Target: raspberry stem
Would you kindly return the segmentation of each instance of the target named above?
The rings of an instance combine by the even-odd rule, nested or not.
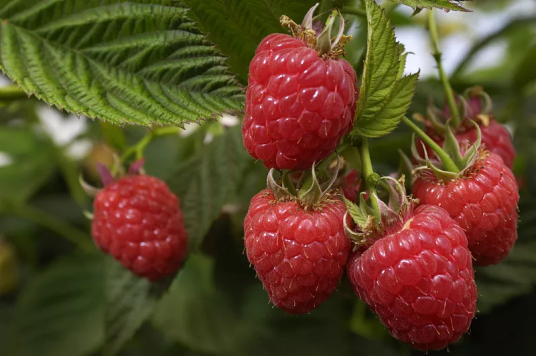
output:
[[[8,101],[20,99],[28,99],[30,95],[25,93],[24,91],[15,85],[10,85],[0,88],[0,101]]]
[[[424,142],[435,152],[440,159],[444,165],[445,169],[451,172],[459,173],[460,171],[456,164],[448,154],[436,143],[422,130],[414,123],[406,117],[402,117],[402,121],[412,129],[421,139]]]
[[[368,139],[363,137],[361,141],[360,151],[361,155],[361,166],[362,170],[361,172],[363,180],[365,183],[374,212],[374,217],[378,225],[381,221],[381,214],[378,201],[377,202],[375,186],[378,176],[373,170],[372,164],[370,156],[368,143]]]
[[[162,127],[155,130],[146,134],[143,138],[134,145],[127,148],[121,157],[120,161],[124,162],[134,154],[136,155],[136,159],[138,160],[143,158],[143,153],[145,149],[155,137],[164,136],[170,134],[177,134],[183,129],[175,126],[165,126],[167,127]]]
[[[455,101],[453,91],[445,71],[443,67],[442,58],[442,54],[439,48],[439,39],[437,27],[435,20],[433,9],[428,11],[428,26],[432,42],[433,48],[433,52],[432,54],[435,59],[437,63],[440,78],[444,88],[445,93],[450,110],[452,118],[453,125],[456,129],[460,124],[460,118],[458,108]]]
[[[10,212],[44,227],[60,236],[62,236],[76,245],[82,250],[86,252],[94,251],[94,246],[91,242],[90,237],[85,233],[51,214],[44,211],[28,205],[17,205],[11,207]]]

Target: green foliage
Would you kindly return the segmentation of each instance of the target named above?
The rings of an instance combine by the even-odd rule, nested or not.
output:
[[[192,157],[179,163],[168,182],[171,190],[178,195],[185,220],[185,224],[189,235],[189,249],[194,252],[201,244],[212,222],[217,218],[220,213],[222,206],[230,200],[238,187],[243,173],[247,166],[252,160],[245,150],[242,143],[240,125],[227,130],[224,134],[217,137],[199,153]]]
[[[102,275],[103,271],[102,266],[103,258],[99,255],[79,255],[75,254],[55,263],[52,267],[35,277],[32,281],[23,291],[19,298],[14,318],[14,325],[10,355],[19,356],[32,356],[36,355],[49,356],[70,356],[85,355],[97,349],[104,339],[104,304],[105,298]]]
[[[461,5],[461,1],[455,0],[389,0],[389,1],[398,3],[406,5],[411,7],[416,10],[426,8],[430,9],[437,8],[446,10],[463,11],[469,11]]]
[[[0,152],[6,155],[10,162],[4,166],[0,166],[0,209],[6,204],[16,204],[24,202],[34,194],[36,190],[42,186],[47,180],[55,167],[52,163],[54,156],[52,148],[50,144],[37,136],[30,129],[20,128],[0,127]]]
[[[160,124],[177,124],[213,117],[220,112],[242,109],[243,96],[233,77],[226,71],[225,60],[195,27],[193,22],[186,17],[186,9],[167,1],[152,0],[122,1],[107,0],[99,1],[60,1],[26,0],[0,3],[0,68],[27,92],[61,109],[122,125],[126,123],[143,125]]]
[[[115,355],[134,334],[143,323],[150,315],[157,301],[167,289],[169,283],[151,283],[147,280],[134,275],[128,270],[122,267],[120,263],[109,257],[106,263],[106,284],[105,289],[107,296],[105,328],[106,336],[104,347],[104,355]]]
[[[228,56],[231,70],[239,75],[242,82],[246,83],[249,64],[254,55],[255,49],[263,38],[272,33],[280,32],[288,33],[280,24],[279,19],[281,15],[287,15],[300,24],[306,12],[318,1],[314,0],[228,0],[179,0],[190,9],[188,15],[193,19],[203,32],[207,33],[210,40],[218,45],[222,52]]]
[[[517,91],[522,92],[525,87],[530,84],[536,81],[536,45],[533,46],[525,50],[521,61],[516,68],[513,77],[512,87]]]
[[[360,91],[360,98],[356,115],[356,124],[351,134],[373,138],[385,135],[394,130],[406,112],[411,102],[414,92],[418,74],[414,74],[401,78],[401,63],[405,62],[405,55],[403,55],[403,48],[396,41],[394,30],[384,12],[373,0],[367,0],[366,5],[368,28],[368,39],[367,52],[363,74],[363,79]]]

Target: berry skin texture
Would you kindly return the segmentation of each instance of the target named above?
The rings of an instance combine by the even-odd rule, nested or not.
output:
[[[351,130],[356,109],[358,95],[356,72],[346,60],[322,59],[316,50],[307,46],[303,41],[284,34],[271,34],[260,43],[250,64],[248,84],[246,95],[246,114],[242,127],[243,141],[248,152],[256,159],[262,160],[266,167],[280,169],[309,169],[314,162],[325,158],[334,151],[342,137]]]
[[[103,252],[111,255],[124,266],[140,277],[145,277],[152,281],[156,281],[166,276],[173,275],[182,264],[187,252],[187,233],[185,229],[183,216],[179,206],[178,198],[170,191],[164,182],[154,177],[142,175],[124,177],[113,183],[108,185],[98,193],[94,202],[94,218],[92,224],[92,234],[95,242]]]
[[[245,244],[247,256],[257,273],[273,304],[291,314],[302,314],[311,311],[331,296],[343,274],[350,248],[350,242],[345,233],[343,224],[346,208],[341,201],[328,201],[320,210],[306,211],[293,201],[278,202],[271,191],[267,189],[257,194],[252,200],[245,221]]]
[[[505,127],[491,118],[488,126],[480,125],[481,135],[481,141],[485,149],[498,155],[503,159],[504,163],[508,168],[512,169],[513,164],[515,157],[515,149],[512,142],[510,133]],[[460,145],[468,145],[477,142],[477,131],[475,127],[471,125],[470,126],[462,125],[459,130],[462,130],[455,133],[455,136]],[[427,126],[426,133],[437,143],[442,147],[444,142],[444,137],[440,136],[432,127]],[[432,149],[427,147],[427,152],[430,157],[436,156]],[[417,148],[422,155],[422,146],[420,142],[417,142]]]
[[[518,187],[512,172],[504,164],[501,158],[493,153],[483,153],[471,168],[462,177],[446,183],[440,182],[433,176],[418,177],[413,184],[413,196],[423,204],[437,205],[445,209],[453,219],[457,221],[466,233],[469,246],[475,260],[475,264],[483,266],[498,263],[506,257],[517,239],[517,205],[519,198]]]
[[[347,268],[347,273],[356,294],[377,313],[381,321],[395,338],[407,343],[414,348],[422,350],[439,350],[456,341],[467,331],[475,314],[477,295],[471,258],[464,232],[445,210],[435,206],[423,205],[408,215],[403,223],[389,229],[365,251],[359,250],[351,255]]]

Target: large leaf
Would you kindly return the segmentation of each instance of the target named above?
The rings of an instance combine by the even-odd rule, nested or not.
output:
[[[0,2],[0,68],[27,92],[63,109],[94,118],[98,117],[115,124],[177,124],[211,117],[225,111],[242,109],[243,96],[233,77],[227,73],[224,59],[194,26],[193,22],[186,17],[186,9],[174,4],[172,0],[86,0],[49,1],[45,0],[16,0]]]
[[[185,220],[185,224],[189,235],[189,249],[193,251],[199,247],[204,236],[208,231],[212,223],[218,216],[223,205],[229,201],[236,191],[244,170],[252,160],[243,147],[241,136],[241,127],[237,126],[227,130],[224,134],[217,137],[199,153],[178,165],[174,174],[167,180],[171,190],[178,195]]]
[[[54,168],[52,162],[54,158],[52,148],[49,144],[40,140],[30,129],[1,127],[0,130],[0,152],[6,155],[6,158],[10,160],[5,166],[0,166],[0,208],[3,204],[10,203],[18,203],[23,202],[29,198],[48,179]]]
[[[389,1],[411,6],[414,10],[426,8],[432,9],[433,7],[446,10],[463,11],[469,11],[461,5],[461,1],[455,0],[389,0]]]
[[[19,298],[15,315],[14,329],[11,355],[18,356],[70,356],[85,355],[97,349],[101,344],[104,338],[104,317],[105,297],[103,285],[103,278],[102,259],[100,255],[74,255],[58,262],[41,274],[34,278],[24,290]]]
[[[235,312],[231,309],[225,296],[215,288],[213,280],[214,261],[202,255],[191,255],[182,271],[171,287],[168,293],[157,306],[153,320],[155,324],[170,338],[184,345],[193,350],[213,355],[245,355],[243,347],[247,344],[242,336],[247,330],[240,321]]]
[[[367,51],[363,74],[363,79],[360,91],[360,98],[356,115],[356,124],[351,134],[374,138],[382,136],[394,130],[406,112],[411,102],[414,92],[418,74],[402,77],[404,56],[402,46],[396,42],[394,30],[384,12],[373,0],[366,0],[366,6],[368,29],[368,42]]]
[[[107,301],[105,325],[106,338],[104,348],[104,355],[115,355],[134,334],[143,323],[150,315],[157,301],[162,295],[167,288],[168,284],[151,283],[146,279],[137,277],[128,270],[122,267],[120,263],[108,257],[106,265],[106,285]]]
[[[238,73],[244,83],[247,79],[248,67],[256,48],[263,38],[269,34],[276,32],[287,32],[279,23],[280,16],[284,14],[294,19],[297,23],[301,22],[308,9],[315,4],[318,0],[191,0],[179,0],[190,8],[188,15],[193,18],[203,31],[208,34],[210,40],[217,44],[221,51],[229,57],[229,63],[233,72]]]

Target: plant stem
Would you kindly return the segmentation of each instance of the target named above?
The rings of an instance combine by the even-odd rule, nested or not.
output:
[[[121,157],[121,162],[126,161],[131,155],[136,154],[136,159],[141,159],[143,156],[143,152],[150,142],[156,137],[162,136],[170,134],[178,134],[182,129],[178,127],[174,126],[165,126],[167,127],[158,128],[153,131],[148,133],[139,141],[135,145],[131,146],[125,151]]]
[[[4,87],[0,87],[0,100],[6,101],[22,99],[28,99],[29,96],[23,90],[19,88],[15,85],[9,85]]]
[[[442,58],[441,60],[442,54],[439,48],[439,38],[436,24],[433,10],[428,10],[428,19],[429,29],[431,37],[433,48],[433,52],[432,54],[435,59],[437,63],[440,78],[446,95],[447,101],[449,106],[452,119],[452,123],[455,128],[459,127],[460,122],[460,118],[457,106],[454,97],[453,91],[443,67]]]
[[[414,123],[411,120],[404,116],[401,120],[407,125],[420,137],[423,142],[431,148],[437,155],[440,159],[444,165],[444,168],[452,172],[458,173],[459,171],[457,166],[450,156],[448,156],[444,150],[436,143],[422,130]]]
[[[379,224],[381,221],[381,215],[377,199],[376,200],[375,182],[371,181],[374,179],[374,173],[370,156],[369,150],[368,139],[363,137],[361,141],[360,149],[361,156],[362,178],[365,183],[366,187],[375,215],[376,222]]]
[[[81,249],[87,252],[94,250],[94,246],[91,242],[90,237],[84,232],[76,228],[62,220],[44,211],[29,205],[18,205],[13,207],[10,211],[21,217],[31,221],[48,229],[53,232],[54,232],[72,242]]]

